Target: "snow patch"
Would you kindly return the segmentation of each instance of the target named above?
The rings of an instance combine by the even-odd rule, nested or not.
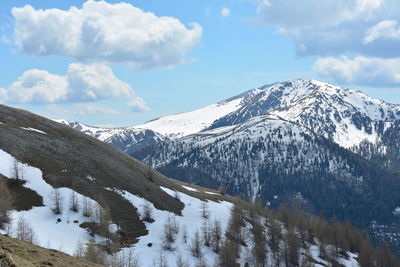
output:
[[[48,134],[45,132],[34,128],[28,127],[29,128],[24,127],[19,127],[24,130],[31,131],[43,134]]]
[[[187,186],[181,186],[184,188],[190,191],[198,192],[198,190],[194,188]]]

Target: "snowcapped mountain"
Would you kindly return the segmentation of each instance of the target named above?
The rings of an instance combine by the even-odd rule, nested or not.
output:
[[[112,128],[100,127],[88,126],[84,124],[74,121],[64,120],[54,120],[63,124],[96,138],[104,142],[112,145],[124,152],[130,154],[147,147],[152,146],[160,142],[166,141],[170,138],[148,129],[134,127],[118,128]]]
[[[80,123],[62,120],[58,121],[84,132],[101,140],[114,145],[124,151],[128,143],[132,142],[130,147],[145,140],[153,139],[152,144],[162,142],[171,138],[176,139],[193,134],[225,126],[237,125],[257,116],[270,114],[298,124],[310,129],[317,134],[325,137],[346,148],[350,148],[359,144],[364,140],[374,143],[395,120],[400,119],[400,105],[387,103],[370,97],[359,91],[346,89],[311,79],[297,79],[256,88],[224,101],[193,111],[159,118],[138,126],[126,128],[100,128],[87,126]],[[152,132],[145,132],[145,128]],[[115,140],[110,136],[115,136]]]
[[[250,91],[244,102],[239,109],[217,120],[209,127],[210,129],[243,123],[250,118],[265,114],[273,114],[289,121],[295,122],[312,130],[316,133],[332,140],[342,146],[348,148],[358,144],[365,139],[374,142],[388,124],[400,118],[400,105],[390,104],[383,101],[371,98],[359,91],[345,89],[325,83],[309,79],[298,79],[261,87]]]
[[[295,265],[318,266],[360,266],[366,261],[374,261],[388,255],[384,260],[396,265],[397,259],[386,250],[371,259],[369,253],[376,253],[367,239],[349,225],[329,224],[321,219],[306,216],[283,209],[280,213],[275,213],[225,194],[223,189],[217,191],[172,180],[147,167],[111,146],[56,122],[19,110],[0,105],[0,197],[0,232],[53,249],[60,250],[108,266],[190,266],[282,266]],[[231,130],[241,136],[249,130],[257,141],[261,136],[255,134],[261,130],[271,130],[271,137],[281,138],[284,144],[290,143],[290,136],[299,141],[304,141],[311,136],[304,134],[301,126],[295,127],[291,123],[268,117],[251,119],[246,125]],[[236,139],[226,129],[214,130],[197,135],[210,138],[214,135],[227,141]],[[204,146],[215,140],[201,142]]]
[[[207,128],[216,120],[228,114],[237,110],[242,106],[245,95],[240,95],[230,99],[190,112],[167,116],[153,120],[141,125],[137,126],[139,128],[149,129],[172,138],[177,138],[199,132]]]

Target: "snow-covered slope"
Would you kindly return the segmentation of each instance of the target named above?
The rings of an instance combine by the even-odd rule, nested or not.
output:
[[[216,188],[223,183],[227,188],[228,192],[252,199],[260,199],[266,204],[277,207],[281,204],[299,204],[311,212],[321,213],[328,217],[337,217],[341,219],[350,219],[356,224],[368,225],[373,220],[391,222],[398,220],[393,212],[400,200],[395,188],[400,188],[396,181],[398,177],[394,176],[329,140],[319,136],[309,129],[296,123],[289,122],[272,115],[256,116],[236,126],[221,127],[157,145],[148,153],[140,153],[132,155],[155,167],[165,175],[207,187]],[[358,213],[359,208],[364,212]],[[390,202],[386,199],[390,195]]]
[[[141,125],[137,126],[139,128],[151,129],[152,130],[168,136],[172,138],[177,138],[198,132],[207,128],[216,120],[240,108],[242,104],[243,96],[239,96],[234,98],[224,101],[190,112],[167,116],[153,120]]]
[[[53,208],[53,202],[52,198],[55,191],[54,187],[45,182],[40,169],[24,164],[20,164],[19,168],[26,182],[23,186],[34,191],[43,198],[43,207],[35,207],[26,211],[17,211],[15,210],[11,212],[11,224],[8,233],[16,237],[18,236],[18,224],[24,221],[32,228],[34,234],[33,239],[34,243],[43,247],[63,251],[73,256],[79,243],[86,243],[91,238],[88,232],[78,225],[90,219],[80,213],[69,210],[69,198],[73,193],[79,200],[81,204],[85,201],[90,202],[90,206],[96,209],[101,206],[97,202],[65,187],[57,189],[59,194],[66,198],[62,202],[61,207],[63,214],[55,215],[52,210]],[[12,178],[12,168],[13,162],[17,160],[11,155],[0,149],[0,174],[8,178]],[[97,237],[98,242],[104,239]]]
[[[151,210],[152,222],[145,222],[148,234],[142,235],[134,246],[122,248],[122,250],[109,257],[108,265],[112,266],[118,262],[135,262],[140,266],[156,266],[162,262],[169,266],[178,266],[177,261],[178,257],[183,263],[189,264],[193,263],[214,264],[219,261],[219,255],[214,249],[215,244],[209,245],[204,245],[202,238],[205,231],[210,234],[210,241],[216,224],[220,225],[221,245],[225,238],[221,235],[227,231],[233,203],[226,201],[216,201],[204,200],[164,187],[160,188],[173,197],[177,197],[185,206],[180,217],[174,213],[158,209],[149,201],[127,191],[114,187],[106,189],[118,194],[127,200],[134,206],[138,208],[142,218],[146,217],[145,207]],[[74,193],[82,204],[86,197],[68,188],[62,188],[56,189],[45,182],[39,169],[23,164],[21,170],[27,179],[24,186],[33,190],[43,197],[44,202],[42,207],[35,207],[27,211],[11,211],[11,224],[7,226],[7,231],[0,229],[0,234],[5,233],[18,238],[21,224],[24,223],[26,228],[34,234],[33,240],[36,245],[65,252],[71,255],[76,254],[81,245],[84,250],[86,244],[95,237],[79,226],[82,222],[87,222],[89,218],[69,209],[69,202],[63,201],[61,214],[55,215],[52,210],[53,206],[52,194],[57,190],[63,198]],[[246,245],[239,245],[239,255],[236,261],[242,266],[256,259],[251,256],[256,245],[255,240],[251,231],[253,226],[248,222],[240,231],[245,238]],[[330,263],[320,257],[319,247],[311,243],[300,249],[299,263],[311,260],[321,263],[311,266],[323,266]],[[11,168],[16,158],[0,149],[0,174],[12,178]],[[337,260],[345,266],[352,267],[358,267],[357,254],[344,251],[345,257],[341,256]],[[265,262],[278,267],[275,254],[266,252]],[[168,227],[173,227],[173,238],[169,245],[163,237]],[[200,255],[195,257],[193,250],[193,245],[196,239],[196,234],[201,239],[197,239]],[[94,241],[100,244],[106,244],[106,238],[96,235]],[[96,209],[101,206],[92,199],[88,199],[92,208]],[[191,192],[200,192],[199,190],[188,186],[181,186]],[[200,191],[212,195],[219,195],[217,192]],[[115,225],[109,225],[112,231],[119,226]],[[260,216],[259,220],[267,220]],[[269,247],[265,251],[271,251]]]
[[[204,185],[216,187],[220,184],[228,185],[231,191],[254,199],[261,196],[266,182],[264,173],[267,167],[273,169],[275,174],[282,172],[289,176],[306,170],[308,173],[325,171],[333,174],[350,183],[360,178],[353,174],[346,158],[342,157],[325,144],[329,142],[314,135],[312,131],[302,126],[279,118],[273,115],[265,115],[252,118],[238,125],[222,127],[202,132],[168,142],[157,145],[150,154],[137,153],[132,155],[162,170],[169,169],[165,173],[172,176],[184,178],[178,170],[194,170],[185,177],[191,180],[185,180],[195,183],[211,179],[213,183]],[[200,172],[200,176],[195,174]]]

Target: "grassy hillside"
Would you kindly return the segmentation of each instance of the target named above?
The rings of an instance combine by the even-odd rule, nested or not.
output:
[[[0,235],[0,267],[27,267],[46,266],[69,267],[73,266],[76,267],[90,267],[101,266],[96,264],[82,260],[54,250],[50,250],[39,247],[23,241]]]

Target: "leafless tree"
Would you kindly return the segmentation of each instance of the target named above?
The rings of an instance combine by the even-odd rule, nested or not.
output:
[[[183,260],[182,256],[179,253],[176,257],[176,267],[189,267],[189,264]]]
[[[69,207],[71,211],[78,212],[79,210],[79,205],[78,198],[75,192],[73,190],[70,196],[70,207]]]
[[[187,236],[188,238],[187,234],[188,236],[187,230],[185,224],[182,229],[182,241],[185,243],[187,243]]]
[[[141,266],[139,260],[139,259],[132,249],[130,249],[127,251],[124,250],[118,253],[114,253],[111,257],[110,262],[109,260],[108,266],[113,267],[139,267]]]
[[[162,249],[161,249],[157,258],[153,260],[153,266],[158,267],[168,267],[167,260]]]
[[[83,197],[82,204],[82,215],[86,217],[92,217],[92,207],[91,202],[87,197]]]
[[[175,242],[177,233],[178,233],[178,225],[174,216],[170,215],[167,218],[167,220],[164,225],[164,229],[162,234],[163,248],[167,250],[174,250],[174,248],[172,244]]]
[[[201,245],[201,243],[199,231],[196,231],[193,238],[192,238],[190,246],[190,250],[193,256],[197,258],[200,258],[202,254]]]
[[[142,214],[142,219],[147,222],[154,222],[153,215],[153,210],[150,203],[148,202],[147,202],[143,205]]]
[[[15,232],[15,237],[18,239],[29,242],[33,244],[35,243],[35,239],[36,239],[34,231],[32,227],[28,222],[23,216],[20,216],[17,222]]]
[[[23,167],[21,163],[16,159],[14,158],[12,163],[11,170],[11,178],[18,180],[24,180]]]
[[[221,245],[219,256],[219,265],[217,266],[224,267],[235,267],[240,266],[237,262],[236,260],[237,256],[236,252],[237,250],[237,244],[232,241],[228,239],[226,239],[222,246]]]
[[[77,247],[74,253],[74,256],[78,258],[80,258],[84,257],[85,251],[85,249],[83,244],[80,240],[77,245]]]
[[[202,218],[206,219],[209,218],[209,212],[207,202],[205,202],[205,201],[201,203],[201,214]]]
[[[203,243],[204,245],[209,247],[210,245],[211,240],[211,236],[210,223],[208,218],[204,218],[206,219],[203,219],[203,222],[201,227],[201,231]]]
[[[267,257],[267,252],[266,247],[267,249],[267,242],[264,227],[260,222],[258,218],[255,218],[253,224],[252,230],[253,236],[253,241],[254,245],[253,247],[253,251],[252,251],[256,262],[256,266],[264,267],[265,265],[265,261]]]
[[[63,199],[61,194],[59,190],[60,189],[53,189],[52,196],[52,203],[53,207],[52,209],[53,213],[57,215],[62,214],[63,210],[62,205]]]
[[[211,241],[212,247],[214,252],[218,253],[219,252],[220,244],[222,237],[222,229],[220,221],[216,220],[215,220],[211,229]]]
[[[102,265],[104,265],[106,262],[106,257],[104,251],[95,243],[93,239],[90,239],[88,243],[87,242],[86,247],[84,255],[84,259],[88,261]]]

